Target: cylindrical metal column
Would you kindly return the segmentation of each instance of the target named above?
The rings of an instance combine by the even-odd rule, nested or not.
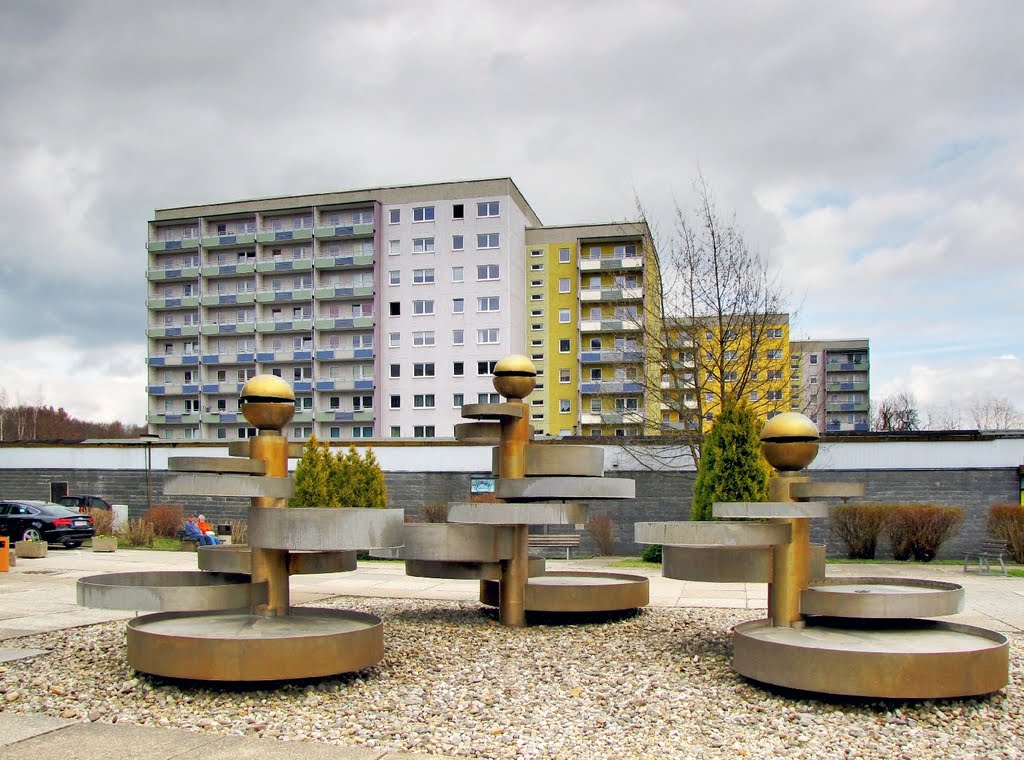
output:
[[[505,479],[520,479],[526,476],[526,450],[530,436],[529,409],[525,403],[517,399],[509,399],[506,403],[510,406],[514,405],[522,408],[522,417],[506,417],[501,420],[500,427],[499,458],[499,468],[498,477]]]
[[[789,627],[801,621],[800,604],[800,593],[809,587],[810,565],[809,518],[781,518],[770,521],[786,523],[791,527],[789,544],[773,546],[773,567],[772,580],[768,588],[768,616],[774,626]],[[809,478],[796,473],[784,472],[770,479],[770,502],[793,502],[789,487],[794,483],[809,482]]]
[[[266,581],[268,591],[266,604],[256,605],[254,613],[270,616],[288,615],[289,603],[288,551],[251,547],[251,576],[254,583]],[[266,476],[271,477],[288,477],[288,443],[286,438],[277,431],[262,430],[255,438],[250,439],[250,458],[263,460],[266,464]],[[287,500],[282,498],[254,497],[251,501],[252,508],[287,508]]]
[[[502,571],[499,596],[499,622],[510,627],[526,627],[525,597],[528,580],[528,525],[514,525],[513,555],[510,559],[501,562]],[[510,398],[507,403],[521,407],[523,416],[516,418],[504,418],[501,422],[501,435],[499,447],[499,477],[506,479],[522,479],[526,473],[526,450],[530,435],[528,406],[520,400]]]

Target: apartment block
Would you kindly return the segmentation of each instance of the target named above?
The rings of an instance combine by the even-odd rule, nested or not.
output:
[[[867,431],[870,426],[870,362],[869,341],[865,339],[846,340],[810,340],[794,341],[791,345],[792,394],[791,408],[808,415],[823,433],[842,431]]]

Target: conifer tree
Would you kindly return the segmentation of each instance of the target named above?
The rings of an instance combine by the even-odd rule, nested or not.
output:
[[[693,497],[691,516],[693,520],[713,520],[712,507],[714,502],[736,501],[747,502],[766,501],[768,497],[770,469],[761,452],[759,437],[761,424],[750,408],[730,398],[724,403],[722,411],[703,443]]]
[[[361,506],[369,508],[387,508],[387,492],[384,475],[372,449],[368,448],[364,454],[363,463],[363,502]]]
[[[295,469],[295,493],[289,502],[289,506],[311,508],[328,506],[331,498],[331,456],[325,444],[319,442],[315,436],[311,436],[305,446],[303,454]]]

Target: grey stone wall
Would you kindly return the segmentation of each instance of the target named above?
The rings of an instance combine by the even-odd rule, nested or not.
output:
[[[1014,469],[919,470],[813,471],[813,480],[866,483],[866,502],[926,503],[964,507],[966,515],[962,532],[943,548],[940,557],[957,557],[967,548],[977,546],[985,537],[988,508],[995,503],[1019,503],[1019,481]],[[623,472],[636,482],[636,499],[591,503],[590,514],[606,513],[613,518],[617,554],[638,555],[643,547],[633,542],[633,523],[641,522],[688,519],[695,473],[681,473]],[[0,498],[49,499],[51,481],[67,481],[70,494],[97,494],[114,503],[128,504],[130,518],[142,517],[147,505],[145,472],[141,470],[16,470],[0,468]],[[417,518],[426,503],[469,500],[471,473],[412,473],[386,473],[389,506],[404,509],[407,515]],[[213,523],[245,517],[249,500],[214,497],[162,497],[165,471],[152,472],[152,504],[180,504],[185,510],[203,512]],[[828,544],[830,556],[842,556],[842,547],[830,540],[827,520],[812,522],[812,540]],[[596,547],[584,529],[581,554],[596,554]],[[557,533],[572,532],[572,526],[542,526],[541,532]],[[879,558],[889,557],[887,545],[879,546]]]

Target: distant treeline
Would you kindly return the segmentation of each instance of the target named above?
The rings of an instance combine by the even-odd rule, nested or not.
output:
[[[120,422],[103,423],[80,420],[70,416],[64,409],[47,406],[19,405],[0,408],[0,441],[6,442],[21,441],[81,441],[86,439],[135,438],[145,431],[144,426],[126,425]]]

